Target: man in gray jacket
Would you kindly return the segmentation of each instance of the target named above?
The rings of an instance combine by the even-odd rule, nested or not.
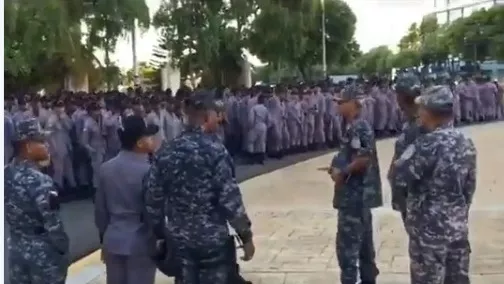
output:
[[[148,156],[156,147],[154,137],[159,130],[157,125],[146,125],[143,118],[135,114],[124,119],[118,132],[122,149],[116,157],[104,163],[101,167],[99,173],[99,182],[95,199],[95,222],[99,232],[102,243],[102,253],[107,272],[107,284],[145,284],[154,283],[155,278],[156,266],[152,258],[155,248],[155,239],[144,219],[144,207],[142,187],[142,180],[149,167]]]

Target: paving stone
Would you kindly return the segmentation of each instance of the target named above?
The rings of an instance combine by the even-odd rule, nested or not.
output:
[[[300,283],[319,284],[339,283],[339,269],[335,255],[336,211],[331,209],[332,191],[331,182],[327,175],[315,169],[329,163],[332,155],[326,155],[273,172],[247,181],[241,184],[243,196],[253,224],[257,253],[256,258],[249,262],[240,264],[245,276],[256,284],[296,284]],[[504,151],[494,151],[504,146],[504,123],[492,126],[485,125],[463,129],[465,133],[472,137],[478,149],[478,186],[471,209],[470,236],[472,249],[471,260],[472,284],[504,284],[504,176],[502,172],[504,165]],[[398,213],[390,210],[390,188],[386,181],[385,172],[391,159],[393,148],[393,140],[384,140],[377,143],[384,191],[385,207],[373,211],[374,233],[377,255],[377,263],[381,273],[378,280],[380,284],[409,284],[409,264],[407,238],[403,225]],[[159,276],[157,284],[174,283],[165,277]],[[94,284],[105,284],[104,275],[98,281]]]

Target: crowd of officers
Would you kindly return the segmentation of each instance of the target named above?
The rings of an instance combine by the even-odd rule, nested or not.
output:
[[[265,157],[280,158],[289,154],[336,146],[341,143],[343,135],[343,119],[333,99],[347,84],[358,83],[363,89],[362,116],[371,126],[378,138],[398,133],[406,119],[398,104],[397,93],[392,86],[393,82],[383,79],[374,79],[367,82],[351,80],[334,85],[321,84],[297,86],[257,87],[249,89],[221,90],[217,93],[223,103],[221,109],[226,121],[218,130],[217,134],[233,156],[241,156],[240,162],[253,163],[264,163]],[[5,163],[11,158],[13,153],[14,125],[24,118],[33,117],[38,119],[43,129],[51,134],[48,141],[51,157],[50,173],[59,189],[73,195],[92,193],[97,187],[97,173],[102,163],[117,155],[120,149],[117,131],[124,117],[133,114],[144,117],[146,122],[157,125],[160,130],[156,136],[157,141],[170,141],[182,133],[184,116],[181,110],[182,100],[190,94],[190,89],[180,89],[174,98],[170,92],[143,92],[130,90],[125,94],[114,92],[91,95],[82,93],[45,97],[34,96],[18,98],[8,97],[5,102],[6,107],[4,119],[5,131]],[[426,80],[423,85],[445,84],[450,87],[454,95],[454,124],[488,121],[504,118],[503,99],[503,89],[487,77],[477,76],[464,76],[455,84],[447,81],[441,82]]]
[[[278,158],[290,153],[339,144],[340,150],[329,167],[324,168],[335,183],[333,205],[338,211],[338,228],[336,250],[343,284],[356,284],[358,274],[363,284],[374,284],[379,273],[375,263],[371,209],[382,205],[381,184],[374,137],[400,131],[388,176],[391,185],[394,209],[400,211],[409,237],[412,284],[469,283],[468,212],[475,189],[476,151],[471,141],[453,127],[459,120],[474,121],[502,118],[502,94],[493,83],[466,80],[453,89],[446,85],[420,85],[418,78],[406,77],[397,81],[393,92],[386,80],[377,84],[349,81],[342,85],[288,88],[284,87],[215,92],[180,90],[175,97],[155,94],[142,99],[138,95],[110,94],[106,96],[59,96],[51,107],[48,102],[32,96],[29,107],[22,98],[17,100],[15,110],[7,102],[6,126],[11,123],[11,136],[5,135],[12,148],[12,155],[5,169],[6,220],[9,226],[10,283],[64,283],[68,262],[68,239],[57,212],[58,205],[54,192],[68,184],[72,187],[84,184],[95,188],[95,219],[102,244],[103,258],[106,264],[108,283],[153,283],[156,266],[176,278],[176,283],[243,283],[237,272],[234,244],[228,226],[233,228],[244,248],[244,260],[252,259],[255,250],[252,230],[235,177],[234,154],[244,153],[250,163],[262,163],[266,155]],[[40,171],[51,164],[52,178]]]

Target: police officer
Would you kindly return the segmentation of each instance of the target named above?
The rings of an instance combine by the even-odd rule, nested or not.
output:
[[[228,222],[233,227],[244,244],[244,260],[249,260],[253,257],[255,249],[252,239],[251,223],[246,213],[239,188],[233,176],[233,160],[221,142],[204,132],[203,126],[207,123],[218,119],[216,112],[217,105],[211,94],[203,93],[186,99],[184,112],[187,117],[186,130],[179,137],[168,143],[164,144],[156,154],[152,165],[144,181],[147,218],[153,225],[156,236],[160,239],[168,238],[172,244],[174,256],[180,267],[180,271],[176,277],[176,283],[227,284],[229,279],[229,271],[237,264],[229,259],[229,237]]]
[[[118,155],[101,165],[99,173],[99,184],[95,198],[95,223],[98,229],[102,247],[103,259],[106,265],[108,284],[123,284],[154,283],[156,266],[152,258],[156,241],[144,218],[144,209],[142,180],[149,168],[148,155],[156,148],[154,136],[159,132],[159,126],[152,124],[146,125],[142,116],[135,115],[126,117],[123,121],[118,133],[122,148]]]
[[[222,100],[215,100],[215,108],[214,110],[218,119],[206,121],[208,122],[203,125],[204,132],[211,136],[215,141],[219,141],[223,144],[223,137],[219,131],[222,130],[222,126],[226,121],[226,116],[225,112],[224,103]],[[245,280],[241,274],[240,276],[240,269],[239,264],[236,263],[235,267],[230,269],[228,283],[237,284],[251,284],[252,282]],[[235,263],[237,260],[235,244],[234,237],[230,239],[229,245],[230,259],[230,263]],[[235,178],[234,168],[233,164],[233,175]]]
[[[401,134],[397,139],[394,146],[394,153],[388,174],[388,179],[391,186],[392,198],[392,206],[394,210],[399,211],[404,222],[406,215],[406,191],[401,191],[402,187],[395,188],[393,180],[394,180],[393,163],[403,152],[407,147],[415,141],[418,136],[422,134],[422,128],[417,121],[417,106],[414,99],[420,95],[421,87],[419,79],[415,76],[406,76],[399,79],[396,84],[396,90],[398,103],[400,108],[403,113],[406,120],[403,125]]]
[[[428,283],[432,284],[453,283],[462,284],[469,283],[469,262],[470,246],[468,236],[468,220],[469,210],[476,187],[476,150],[472,141],[452,126],[453,110],[453,96],[449,88],[442,86],[434,86],[424,91],[416,100],[419,105],[419,120],[427,132],[416,139],[394,163],[394,185],[408,191],[406,200],[407,210],[405,224],[409,237],[410,272],[412,284]]]
[[[54,184],[52,178],[40,172],[40,167],[46,165],[49,158],[49,153],[45,143],[45,136],[37,119],[31,118],[18,121],[16,128],[16,137],[14,148],[15,155],[13,161],[4,168],[5,180],[5,212],[10,234],[8,245],[10,271],[9,276],[10,283],[15,284],[33,283],[64,284],[69,263],[68,255],[69,247],[69,239],[63,228],[63,224],[59,216]]]
[[[357,283],[358,267],[360,271],[361,283],[366,284],[375,283],[378,272],[375,261],[375,251],[373,243],[372,215],[371,208],[382,206],[382,199],[381,186],[374,133],[367,121],[360,116],[362,92],[360,86],[353,84],[346,88],[337,100],[340,112],[345,121],[346,129],[342,142],[341,149],[330,168],[329,173],[335,184],[335,194],[333,207],[338,210],[338,224],[336,240],[336,252],[341,271],[340,279],[342,284],[353,284]]]

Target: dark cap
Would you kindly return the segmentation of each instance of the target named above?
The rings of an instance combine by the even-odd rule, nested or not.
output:
[[[448,86],[439,85],[437,86],[433,86],[429,88],[422,92],[422,95],[416,98],[415,101],[418,105],[420,105],[429,110],[444,112],[448,112],[453,111],[454,96]]]
[[[213,110],[219,112],[224,111],[224,103],[222,100],[216,99],[214,95],[210,92],[202,91],[196,93],[192,96],[184,100],[185,106],[194,110]]]
[[[364,98],[364,92],[361,85],[352,83],[352,84],[346,86],[342,91],[340,96],[335,98],[336,101],[345,101],[356,100],[360,100]]]
[[[43,130],[38,120],[34,118],[30,118],[23,120],[19,121],[16,125],[16,132],[15,141],[24,141],[28,140],[39,141],[45,141],[48,133]]]
[[[396,92],[400,95],[410,96],[412,97],[416,97],[420,95],[421,85],[420,79],[417,76],[413,75],[406,75],[397,79],[397,81],[395,87]]]
[[[122,120],[120,129],[119,130],[119,136],[121,143],[125,144],[126,141],[130,142],[134,142],[138,141],[141,137],[151,136],[155,135],[159,130],[159,126],[152,124],[146,124],[145,120],[140,116],[136,115],[128,116]]]

